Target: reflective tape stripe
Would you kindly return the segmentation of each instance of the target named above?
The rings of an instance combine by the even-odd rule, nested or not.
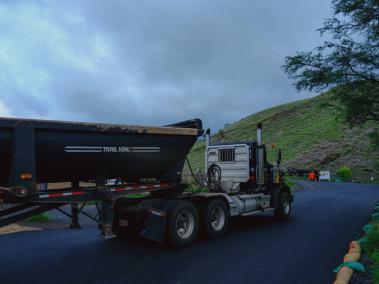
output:
[[[164,187],[168,186],[168,184],[166,183],[160,183],[162,184],[146,185],[135,185],[127,187],[111,188],[110,190],[113,192],[132,190],[139,189],[150,189]]]
[[[154,184],[140,185],[136,185],[125,187],[110,188],[110,191],[115,192],[132,190],[139,189],[150,189],[157,188],[166,187],[170,184],[166,183],[162,183],[160,184]],[[54,198],[58,197],[71,196],[83,195],[86,193],[83,191],[73,191],[73,192],[53,193],[45,194],[41,194],[40,193],[39,198]]]
[[[53,198],[57,197],[70,196],[83,195],[86,193],[83,191],[77,191],[73,192],[69,192],[57,193],[43,194],[39,195],[39,198]]]

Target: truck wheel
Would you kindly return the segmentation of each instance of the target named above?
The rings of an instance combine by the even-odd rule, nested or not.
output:
[[[207,202],[204,209],[202,216],[203,225],[204,231],[209,238],[215,239],[220,237],[224,235],[228,229],[229,219],[229,215],[228,208],[226,204],[222,199],[216,198],[217,199],[212,199]]]
[[[288,192],[284,192],[282,191],[279,196],[279,198],[276,209],[274,211],[276,216],[282,219],[286,219],[289,218],[291,211],[291,200],[290,196]]]
[[[198,233],[199,227],[199,218],[197,210],[190,202],[183,201],[185,202],[178,202],[173,209],[169,212],[168,233],[168,237],[172,244],[176,247],[180,247],[189,245],[195,241]]]

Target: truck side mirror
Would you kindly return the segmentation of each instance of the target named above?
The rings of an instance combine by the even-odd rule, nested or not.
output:
[[[282,158],[282,154],[280,148],[277,153],[277,164],[279,165],[281,162]]]

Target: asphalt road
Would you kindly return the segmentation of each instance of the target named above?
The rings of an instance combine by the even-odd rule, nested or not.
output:
[[[304,183],[305,190],[296,192],[292,218],[287,221],[279,221],[269,214],[233,219],[227,237],[213,241],[202,239],[190,247],[176,250],[144,240],[126,241],[115,239],[103,240],[98,233],[95,225],[87,225],[81,230],[59,229],[19,233],[0,236],[0,283],[173,283],[331,283],[334,277],[332,270],[340,263],[350,241],[359,236],[362,226],[367,222],[373,206],[379,199],[379,186],[351,184]]]

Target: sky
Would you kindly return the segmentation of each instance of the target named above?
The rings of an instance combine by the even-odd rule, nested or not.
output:
[[[212,1],[200,0],[109,0],[67,1],[41,0],[37,1],[0,0],[0,116],[115,123],[149,125],[163,125],[197,117],[202,119],[205,126],[216,130],[241,118],[269,107],[316,95],[311,93],[295,91],[292,83],[281,69],[285,57],[301,50],[310,50],[324,41],[316,30],[332,13],[330,0],[216,0]]]

